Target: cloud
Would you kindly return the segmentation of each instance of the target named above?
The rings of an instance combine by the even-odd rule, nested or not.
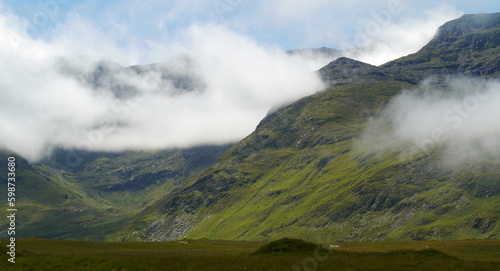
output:
[[[364,48],[364,54],[356,56],[361,60],[376,65],[405,55],[414,52],[424,46],[432,37],[438,27],[447,21],[458,17],[462,14],[454,5],[446,4],[441,1],[417,1],[397,0],[363,1],[325,1],[321,0],[309,1],[287,1],[278,0],[259,2],[260,8],[254,23],[248,25],[253,29],[258,29],[265,33],[271,33],[276,37],[281,38],[280,32],[288,35],[282,40],[292,43],[299,44],[303,47],[315,47],[328,46],[340,49]]]
[[[364,146],[377,146],[381,149],[391,150],[398,149],[403,153],[402,159],[411,159],[430,153],[434,150],[440,148],[442,161],[446,164],[460,163],[483,158],[500,158],[500,144],[498,140],[500,136],[500,111],[498,107],[500,100],[500,81],[496,79],[485,80],[481,78],[448,78],[444,88],[431,79],[425,81],[417,88],[405,91],[393,98],[379,116],[370,120],[364,133],[361,141]]]
[[[104,35],[111,38],[113,42],[130,47],[134,46],[136,51],[142,51],[132,62],[139,63],[158,61],[144,53],[152,45],[174,42],[192,23],[215,23],[224,25],[233,31],[256,40],[261,44],[278,45],[285,49],[295,49],[327,46],[339,49],[363,48],[363,52],[348,55],[362,61],[377,65],[416,51],[429,41],[439,25],[462,14],[458,11],[465,1],[452,2],[440,1],[379,0],[373,1],[327,1],[323,0],[305,1],[294,0],[254,1],[229,0],[143,1],[132,0],[103,2],[89,0],[76,4],[63,1],[57,14],[69,11],[65,24],[79,16],[99,27]],[[45,33],[50,27],[39,29]],[[386,13],[391,17],[386,21]],[[27,14],[28,18],[32,19],[32,14]]]
[[[84,149],[105,151],[146,150],[234,142],[249,134],[270,109],[293,101],[321,90],[324,86],[314,71],[334,59],[286,55],[283,44],[324,45],[353,41],[353,36],[345,31],[355,25],[360,29],[372,22],[378,22],[374,15],[389,9],[391,1],[354,2],[317,0],[305,5],[303,1],[262,1],[255,4],[245,1],[216,0],[212,1],[151,2],[145,3],[130,0],[117,3],[90,1],[72,5],[68,9],[62,4],[54,21],[44,27],[33,28],[33,16],[23,19],[3,8],[0,15],[0,71],[4,74],[0,80],[0,126],[1,146],[15,150],[34,162],[55,148]],[[410,52],[428,40],[439,24],[457,14],[446,8],[433,13],[408,12],[413,10],[409,1],[400,1],[404,11],[393,16],[376,35],[370,36],[371,42],[353,57],[372,63],[379,63]],[[146,64],[155,62],[164,63],[140,71],[118,65]],[[28,35],[34,28],[39,35]]]
[[[283,105],[322,89],[323,85],[318,76],[303,59],[289,56],[279,48],[262,46],[250,39],[221,26],[213,25],[194,25],[186,29],[185,33],[169,45],[153,44],[150,52],[136,51],[134,46],[120,44],[77,15],[64,24],[59,25],[56,34],[49,41],[29,38],[25,33],[24,25],[12,15],[1,15],[0,22],[0,70],[4,75],[0,79],[0,125],[1,145],[17,152],[31,161],[36,161],[55,148],[80,149],[95,151],[150,150],[206,144],[220,144],[237,141],[249,134],[272,107]],[[139,67],[123,67],[99,56],[125,63],[144,58],[169,59],[162,64]]]
[[[436,8],[431,11],[424,12],[416,17],[409,16],[402,19],[395,20],[404,10],[405,6],[395,6],[395,9],[388,8],[375,12],[357,28],[357,33],[352,42],[344,44],[343,47],[349,51],[348,56],[357,60],[376,65],[380,65],[403,56],[416,52],[428,43],[434,36],[438,28],[446,22],[459,17],[464,14],[449,6],[441,6]],[[355,50],[348,50],[353,47]]]

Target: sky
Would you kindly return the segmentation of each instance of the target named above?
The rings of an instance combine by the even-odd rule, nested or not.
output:
[[[2,0],[0,7],[0,148],[13,150],[31,161],[39,161],[57,148],[97,151],[149,150],[237,142],[252,132],[260,120],[270,111],[325,88],[315,71],[335,59],[305,55],[290,56],[284,52],[289,49],[329,47],[344,50],[347,56],[376,65],[417,51],[431,40],[439,26],[466,13],[488,13],[500,11],[499,1],[431,1],[385,0],[361,1],[313,0],[309,1],[287,0],[258,1],[236,0],[137,1],[57,0],[23,1]],[[104,59],[112,67],[156,63],[175,74],[197,81],[192,92],[179,92],[173,81],[165,81],[159,71],[150,71],[140,75],[119,69],[98,88],[89,86],[76,77],[61,71],[61,58],[68,64],[66,68],[84,74],[94,70]],[[136,90],[136,94],[126,98],[117,97],[108,87],[117,80]]]
[[[415,32],[416,25],[427,28],[437,28],[430,21],[442,22],[452,17],[457,17],[464,13],[473,13],[496,12],[500,10],[500,2],[493,0],[482,0],[476,1],[460,0],[456,1],[446,0],[437,1],[379,0],[364,1],[314,0],[309,1],[291,0],[252,1],[248,0],[202,0],[168,1],[152,0],[145,1],[129,0],[116,1],[78,0],[27,0],[23,1],[3,0],[2,5],[24,20],[28,21],[30,37],[42,38],[48,40],[60,35],[64,25],[83,24],[107,36],[118,46],[135,51],[127,60],[120,60],[125,65],[159,60],[143,51],[153,48],[155,44],[168,44],[178,41],[187,28],[195,24],[210,24],[223,25],[236,33],[246,36],[264,46],[277,46],[285,50],[323,46],[342,49],[358,45],[356,39],[367,32],[374,34],[369,36],[372,41],[384,40],[384,33],[389,31],[394,25],[407,27]],[[427,29],[432,32],[436,29]]]

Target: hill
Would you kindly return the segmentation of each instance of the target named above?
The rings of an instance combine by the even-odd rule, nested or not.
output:
[[[92,153],[74,150],[58,150],[49,160],[31,165],[17,154],[5,152],[0,154],[0,180],[6,182],[7,170],[7,157],[14,156],[17,161],[16,173],[17,181],[16,206],[19,210],[17,214],[17,237],[29,237],[92,240],[106,240],[109,232],[121,230],[124,223],[132,220],[133,216],[183,183],[187,179],[197,174],[214,163],[231,145],[210,146],[152,152]],[[66,160],[74,153],[82,154],[79,161]],[[0,236],[7,237],[7,228],[4,224]],[[0,194],[0,200],[7,202],[7,193]],[[7,215],[5,208],[1,213]]]
[[[369,118],[377,115],[401,90],[413,88],[424,79],[431,76],[442,78],[446,75],[472,75],[495,79],[498,75],[499,57],[500,14],[466,15],[442,26],[433,40],[419,52],[378,67],[341,57],[319,71],[329,86],[325,91],[302,99],[267,116],[253,133],[226,152],[218,162],[199,177],[191,180],[188,186],[178,189],[144,211],[142,240],[172,240],[180,237],[251,240],[271,240],[289,236],[315,241],[349,241],[498,238],[500,227],[500,159],[489,159],[474,161],[451,169],[440,164],[440,147],[436,146],[432,151],[405,159],[401,158],[401,149],[380,150],[377,146],[364,146],[358,143],[362,137]]]

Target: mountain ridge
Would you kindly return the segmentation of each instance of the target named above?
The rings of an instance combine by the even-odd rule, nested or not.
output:
[[[389,62],[380,66],[394,72],[402,73],[402,69],[405,69],[406,74],[402,74],[407,79],[415,83],[422,81],[431,70],[433,75],[454,75],[458,74],[485,77],[498,77],[500,74],[500,57],[498,45],[500,42],[500,26],[498,22],[500,19],[500,13],[492,13],[490,14],[467,14],[457,19],[444,24],[438,30],[434,38],[418,52]],[[474,28],[482,26],[487,28]]]

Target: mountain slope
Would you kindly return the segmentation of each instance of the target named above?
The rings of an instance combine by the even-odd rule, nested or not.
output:
[[[41,166],[33,166],[21,157],[13,153],[2,153],[0,156],[0,181],[6,183],[7,170],[7,158],[13,156],[16,160],[16,191],[15,195],[16,203],[16,208],[19,210],[16,221],[18,229],[29,229],[31,225],[38,225],[38,229],[31,234],[35,235],[39,234],[43,236],[42,232],[47,231],[57,232],[62,229],[57,225],[65,225],[67,230],[71,230],[79,227],[79,223],[90,220],[96,216],[102,216],[111,215],[111,206],[104,204],[100,200],[89,197],[78,185],[59,177],[52,173],[53,169]],[[3,202],[7,202],[7,193],[1,193],[0,198]],[[2,227],[1,235],[6,237],[7,231],[7,227]],[[21,231],[17,231],[19,237],[26,236]],[[6,214],[4,208],[2,215]],[[53,175],[53,177],[48,177],[48,175]]]
[[[285,236],[292,236],[316,241],[351,240],[376,240],[498,238],[500,233],[500,161],[493,159],[473,162],[452,169],[441,166],[439,145],[428,154],[422,154],[409,160],[401,159],[401,150],[397,148],[383,151],[376,146],[365,146],[358,144],[369,117],[376,115],[401,89],[410,88],[428,76],[455,74],[497,77],[500,64],[497,55],[500,43],[496,38],[500,32],[499,14],[468,15],[444,25],[432,42],[417,53],[378,67],[343,58],[338,59],[319,71],[330,86],[323,92],[302,99],[267,116],[252,134],[225,153],[217,163],[185,187],[177,189],[142,213],[142,240],[169,240],[186,236],[194,238],[269,240]],[[486,39],[484,46],[476,46]]]
[[[18,219],[19,237],[62,238],[101,240],[106,237],[106,230],[112,230],[109,225],[122,225],[138,212],[167,194],[188,179],[214,163],[231,145],[196,147],[188,149],[151,152],[98,153],[90,153],[81,156],[82,160],[77,164],[69,163],[66,159],[72,151],[59,150],[49,159],[41,163],[31,165],[20,156],[12,154],[18,160],[17,175],[18,193],[15,198],[20,211]],[[5,181],[8,153],[3,153],[0,157],[0,181]],[[6,194],[1,194],[0,200],[7,201]],[[0,235],[5,236],[7,230],[1,230]]]

